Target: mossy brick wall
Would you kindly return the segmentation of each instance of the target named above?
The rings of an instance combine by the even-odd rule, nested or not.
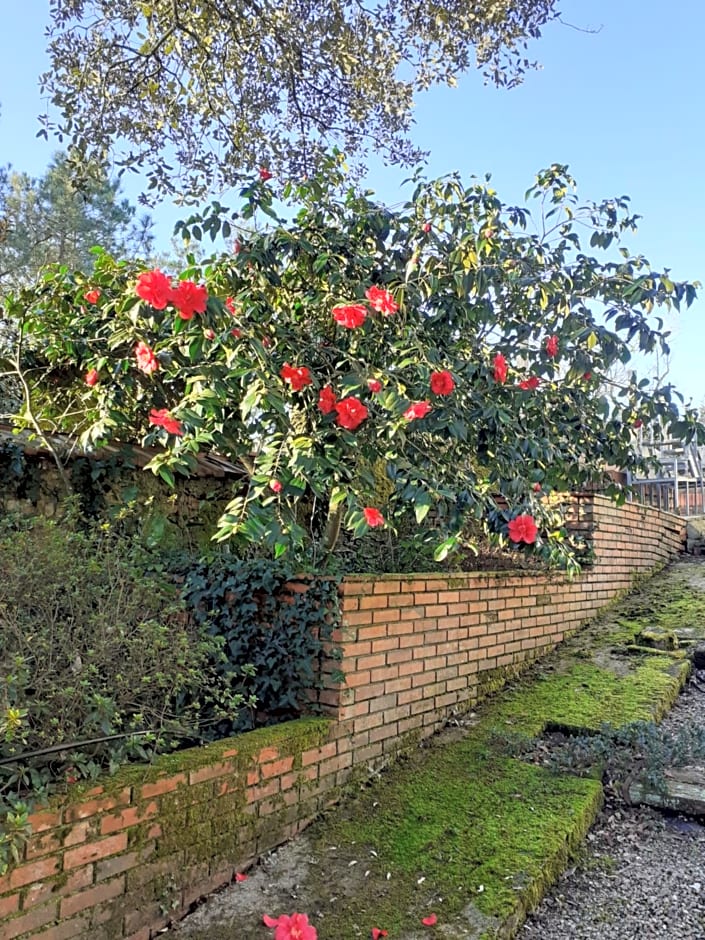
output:
[[[324,807],[336,772],[326,766],[326,759],[337,747],[328,743],[331,721],[319,718],[305,718],[284,725],[250,732],[237,738],[159,758],[152,767],[125,767],[102,785],[84,790],[77,788],[32,816],[33,833],[21,862],[0,879],[0,939],[83,940],[146,940],[172,919],[183,915],[196,899],[231,880],[235,871],[296,834]]]
[[[182,915],[196,898],[221,885],[263,853],[297,833],[357,775],[365,776],[403,747],[437,729],[453,709],[465,709],[505,681],[507,677],[553,646],[633,585],[635,578],[655,571],[683,548],[683,521],[647,507],[628,505],[618,508],[599,496],[576,500],[572,525],[592,535],[598,562],[572,582],[559,575],[512,572],[346,578],[341,587],[343,623],[337,640],[343,649],[343,663],[333,662],[330,669],[341,667],[347,681],[321,693],[328,717],[305,719],[161,758],[151,767],[127,767],[98,787],[83,792],[76,788],[33,817],[33,835],[19,864],[0,880],[0,940],[149,940],[165,923]]]

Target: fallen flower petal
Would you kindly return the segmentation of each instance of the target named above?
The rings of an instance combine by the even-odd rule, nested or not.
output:
[[[425,926],[434,926],[437,922],[437,916],[434,914],[430,914],[430,915],[422,919],[421,923]]]
[[[244,874],[245,873],[236,872],[235,875],[235,881],[239,883],[244,881],[248,879],[248,875]]]
[[[380,940],[380,938],[388,937],[388,933],[386,930],[375,927],[373,927],[371,931],[371,936],[372,940]]]
[[[279,922],[279,918],[273,918],[268,915],[264,914],[262,919],[265,926],[270,928],[274,928],[278,926]]]

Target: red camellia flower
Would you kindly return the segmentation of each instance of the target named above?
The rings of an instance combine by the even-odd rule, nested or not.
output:
[[[537,526],[533,517],[527,514],[521,514],[508,523],[509,536],[510,540],[517,543],[524,542],[530,545],[536,541],[537,533]]]
[[[450,372],[446,370],[436,372],[432,373],[430,381],[430,386],[433,393],[440,396],[446,396],[451,394],[455,387],[455,382]]]
[[[519,388],[523,390],[528,390],[532,391],[537,389],[540,384],[540,378],[536,376],[532,376],[528,379],[522,380],[519,384]]]
[[[100,289],[94,289],[84,292],[84,298],[88,303],[93,304],[97,303],[101,295]]]
[[[366,292],[366,296],[372,308],[386,316],[394,314],[399,308],[390,291],[373,285]]]
[[[84,378],[85,384],[91,387],[95,386],[99,380],[99,375],[98,371],[94,367],[85,374]]]
[[[430,233],[432,228],[431,223],[427,222],[425,223],[424,223],[422,227],[422,231],[426,234]]]
[[[540,482],[535,482],[533,485],[533,491],[537,493],[541,492],[542,487],[541,486]]]
[[[336,322],[349,329],[354,329],[360,327],[365,321],[367,314],[367,310],[363,304],[356,304],[354,305],[340,305],[333,308],[333,317]]]
[[[239,883],[243,882],[247,880],[249,876],[243,873],[237,872],[236,872],[234,876],[234,878],[235,882]]]
[[[368,526],[373,527],[381,526],[385,525],[385,520],[381,512],[373,507],[368,507],[363,509],[363,513]]]
[[[137,361],[137,367],[146,374],[151,374],[157,371],[160,366],[159,361],[150,347],[145,342],[139,341],[133,351]]]
[[[494,358],[493,365],[494,370],[493,374],[495,382],[502,384],[506,381],[508,369],[506,359],[501,353],[497,353]]]
[[[152,409],[149,416],[149,423],[152,425],[162,427],[170,434],[177,436],[183,436],[183,427],[181,422],[171,416],[167,409]]]
[[[209,340],[214,340],[216,336],[215,332],[213,329],[209,328],[205,330],[204,331],[204,337]]]
[[[242,336],[242,332],[241,330],[237,328],[233,328],[231,331],[231,335],[235,337],[236,338],[241,338]]]
[[[318,407],[323,414],[327,414],[333,411],[336,406],[336,396],[331,386],[325,386],[319,393]]]
[[[275,493],[281,492],[283,487],[281,481],[274,479],[269,482],[269,488]]]
[[[555,358],[558,353],[559,345],[559,341],[557,335],[553,335],[547,338],[545,346],[546,354],[551,358]]]
[[[427,401],[423,401],[414,403],[408,407],[404,413],[404,417],[409,421],[425,417],[432,409],[430,403]]]
[[[172,292],[170,298],[176,308],[180,317],[185,320],[190,320],[195,313],[201,313],[205,312],[208,296],[206,287],[189,280],[182,280]]]
[[[273,174],[265,167],[259,167],[259,176],[261,181],[265,182],[273,178]]]
[[[371,940],[381,940],[381,938],[385,938],[388,936],[388,932],[386,930],[375,927],[373,927],[371,931]]]
[[[263,922],[267,927],[276,928],[274,940],[318,940],[317,930],[310,923],[306,914],[294,913],[290,915],[282,915],[276,919],[263,914]]]
[[[641,428],[643,425],[643,421],[639,418],[638,418],[633,422],[633,426],[636,430],[637,429]]]
[[[382,383],[378,380],[374,379],[370,379],[367,383],[369,390],[373,393],[379,393],[382,389]]]
[[[159,270],[142,273],[138,278],[135,289],[137,295],[155,309],[160,310],[164,309],[171,298],[172,289],[169,277]]]
[[[592,378],[592,373],[588,371],[583,374],[583,380],[587,382],[589,382]]]
[[[289,364],[285,363],[280,372],[280,376],[283,381],[290,384],[292,390],[297,391],[302,389],[312,383],[312,379],[309,371],[307,367],[293,367]]]
[[[225,306],[231,315],[237,316],[239,312],[234,300],[231,296],[227,296],[225,303]]]
[[[368,410],[362,402],[354,396],[350,396],[336,403],[334,407],[337,413],[337,423],[342,427],[349,430],[354,430],[368,417]]]
[[[426,917],[421,920],[421,923],[425,926],[434,926],[437,922],[437,916],[432,913]]]

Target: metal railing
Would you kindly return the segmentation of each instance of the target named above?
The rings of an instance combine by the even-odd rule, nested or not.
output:
[[[705,452],[694,444],[684,444],[679,441],[638,434],[635,446],[640,455],[654,461],[654,471],[644,476],[631,476],[628,481],[631,487],[630,500],[687,517],[705,515]]]

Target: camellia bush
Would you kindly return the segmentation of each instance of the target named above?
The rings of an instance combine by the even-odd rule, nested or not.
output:
[[[76,435],[84,446],[136,439],[162,448],[149,467],[167,481],[191,472],[198,452],[214,450],[242,466],[246,481],[234,495],[215,537],[251,545],[277,556],[287,552],[319,565],[332,557],[342,526],[358,537],[384,526],[393,532],[413,512],[419,539],[434,535],[438,560],[460,547],[480,522],[497,543],[530,546],[555,563],[575,558],[554,494],[599,485],[619,499],[625,493],[605,475],[609,467],[634,471],[640,463],[632,448],[635,427],[654,422],[672,437],[705,439],[694,413],[677,405],[678,394],[629,372],[621,384],[611,378],[637,347],[643,354],[667,349],[663,320],[654,313],[692,303],[696,286],[677,282],[620,246],[621,237],[636,226],[626,197],[580,206],[566,167],[556,165],[538,175],[526,198],[532,209],[503,205],[487,180],[464,185],[456,175],[430,182],[416,177],[409,203],[391,211],[355,189],[345,189],[340,160],[332,158],[326,173],[297,188],[285,187],[287,218],[276,215],[267,171],[243,191],[244,208],[232,212],[219,204],[179,225],[184,238],[236,237],[233,250],[177,273],[152,270],[98,253],[91,278],[60,269],[7,300],[6,313],[20,324],[21,345],[12,364],[25,389],[25,405],[16,422],[44,435],[53,430]],[[269,225],[248,231],[263,213]]]

